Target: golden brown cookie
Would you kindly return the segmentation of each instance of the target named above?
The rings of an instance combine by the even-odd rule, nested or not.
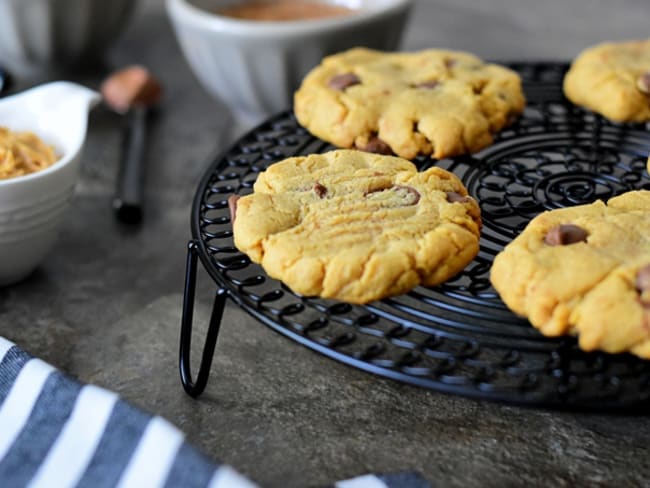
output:
[[[569,334],[578,336],[580,348],[588,351],[599,349],[613,353],[629,351],[643,358],[650,359],[650,191],[633,191],[611,199],[606,204],[601,201],[595,203],[545,212],[533,219],[521,234],[496,256],[491,271],[491,281],[507,306],[516,313],[525,317],[545,335],[554,336]]]
[[[525,104],[520,77],[513,71],[499,65],[485,63],[470,53],[434,49],[409,53],[387,53],[361,48],[355,48],[323,59],[322,63],[308,74],[294,97],[294,110],[298,121],[314,135],[339,147],[360,149],[385,154],[396,154],[409,160],[420,154],[441,158],[479,150],[491,144],[494,134],[511,122],[514,117],[522,112]]]
[[[650,39],[611,43],[603,43],[589,48],[582,52],[574,61],[564,80],[564,93],[571,102],[585,107],[617,122],[641,122],[650,120]]]
[[[443,282],[463,269],[475,256],[479,250],[480,209],[454,174],[435,167],[419,173],[409,160],[353,150],[337,150],[329,153],[290,158],[272,165],[257,178],[253,194],[239,198],[233,206],[236,210],[233,227],[235,245],[253,261],[261,264],[269,276],[281,280],[297,293],[341,300],[353,303],[364,303],[405,292],[418,285],[432,286]]]

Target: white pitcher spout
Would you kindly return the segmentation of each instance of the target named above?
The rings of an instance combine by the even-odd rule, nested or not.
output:
[[[59,103],[86,109],[86,114],[91,109],[98,104],[101,99],[101,95],[97,92],[79,84],[65,81],[58,81],[45,84],[30,90],[41,95],[50,101],[48,103]]]
[[[81,110],[85,109],[86,113],[101,100],[101,95],[97,92],[79,84],[65,81],[56,81],[37,86],[12,96],[4,98],[1,103],[2,107],[7,106],[6,110],[35,109],[42,111],[51,111],[60,108],[66,107]]]
[[[54,145],[58,152],[63,155],[74,156],[81,148],[86,136],[88,113],[101,99],[101,95],[97,92],[75,83],[63,81],[58,81],[37,86],[18,94],[0,99],[0,126],[5,126],[15,131],[28,131],[33,132],[46,141]]]

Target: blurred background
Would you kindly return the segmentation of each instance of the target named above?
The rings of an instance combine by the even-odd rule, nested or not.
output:
[[[43,265],[23,283],[0,289],[0,334],[79,379],[113,389],[128,400],[175,423],[210,456],[235,465],[241,471],[272,486],[318,486],[375,468],[392,469],[416,468],[450,486],[480,485],[492,479],[492,486],[519,486],[529,480],[560,486],[619,486],[629,471],[634,478],[629,486],[642,486],[648,480],[647,447],[647,423],[623,417],[598,419],[503,407],[398,386],[328,360],[275,334],[228,301],[209,390],[200,402],[194,401],[182,392],[177,367],[178,338],[191,206],[199,182],[216,156],[226,150],[250,126],[234,117],[223,101],[210,96],[196,80],[180,50],[162,0],[138,0],[128,22],[102,58],[82,63],[79,70],[37,72],[15,76],[12,93],[45,81],[66,78],[97,90],[112,71],[136,63],[144,64],[160,80],[164,94],[149,139],[144,221],[141,227],[125,226],[115,220],[111,207],[122,143],[122,116],[101,106],[91,112],[87,142],[75,198],[58,242]],[[491,61],[570,61],[583,49],[598,42],[649,37],[650,1],[642,0],[415,0],[401,46],[408,51],[434,47],[467,50]],[[204,275],[203,288],[196,300],[198,336],[207,322],[214,286]],[[9,2],[30,9],[37,0],[0,0],[0,29]],[[291,477],[304,483],[282,483]],[[415,461],[404,466],[408,454]],[[305,480],[306,468],[313,474]]]
[[[489,60],[570,60],[586,47],[599,42],[647,37],[650,5],[646,0],[625,0],[614,2],[603,0],[540,1],[528,0],[415,0],[403,37],[402,49],[415,50],[434,47],[467,50]],[[62,45],[50,47],[67,49],[84,37],[96,37],[97,41],[77,64],[82,70],[86,80],[107,75],[111,69],[134,63],[155,66],[159,77],[168,78],[167,87],[173,87],[172,79],[194,76],[185,61],[175,55],[179,49],[164,8],[164,0],[121,1],[108,9],[99,2],[89,2],[84,9],[61,9],[51,28],[68,31]],[[23,87],[57,77],[75,77],[74,73],[53,69],[52,65],[46,70],[14,74]],[[7,14],[9,7],[26,17],[26,4],[17,0],[0,0],[0,13]],[[97,3],[94,24],[86,26],[81,20],[92,3]],[[6,14],[0,37],[6,43],[12,28]],[[0,45],[0,66],[11,64],[12,60],[3,59],[10,48]],[[33,56],[47,56],[34,45],[45,43],[44,39],[37,39],[31,49]],[[62,3],[38,0],[29,5],[58,5]],[[106,51],[103,60],[93,55],[94,51]],[[219,100],[206,107],[221,108]],[[38,37],[32,32],[29,36]]]
[[[547,0],[543,1],[529,0],[416,0],[410,25],[403,43],[406,49],[418,49],[430,46],[445,46],[455,49],[469,50],[482,57],[497,60],[571,60],[580,50],[599,42],[649,37],[650,3],[645,0],[626,0],[615,2],[604,0]]]

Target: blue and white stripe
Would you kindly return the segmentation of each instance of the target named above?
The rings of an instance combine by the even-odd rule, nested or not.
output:
[[[255,484],[241,476],[229,466],[216,464],[185,441],[184,435],[175,427],[161,417],[151,415],[125,402],[114,393],[93,385],[84,385],[68,377],[46,363],[30,355],[0,336],[0,487],[61,488],[65,487],[124,488],[160,487],[165,488],[257,488]],[[367,475],[335,483],[333,488],[430,488],[429,484],[416,473],[404,472],[384,475]]]
[[[116,394],[93,385],[83,385],[69,378],[39,359],[33,358],[10,342],[0,337],[0,486],[28,487],[167,487],[252,488],[256,486],[228,467],[215,464],[185,441],[183,433],[161,417],[149,415],[121,400]]]
[[[431,488],[431,486],[419,473],[405,471],[396,473],[386,474],[370,474],[361,476],[347,480],[337,482],[333,488]]]

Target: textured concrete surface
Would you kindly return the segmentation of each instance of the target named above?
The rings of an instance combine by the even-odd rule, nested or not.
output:
[[[227,306],[208,390],[198,401],[188,397],[181,388],[176,366],[186,244],[189,237],[190,204],[199,180],[214,152],[227,147],[242,130],[220,103],[209,98],[196,83],[181,56],[159,0],[143,2],[129,28],[109,53],[105,66],[96,72],[69,76],[95,88],[110,69],[135,62],[148,64],[164,83],[167,92],[151,139],[145,222],[138,230],[116,223],[109,207],[119,157],[120,119],[101,107],[93,112],[81,180],[59,242],[45,263],[26,281],[0,290],[0,334],[76,377],[116,391],[135,404],[169,419],[186,432],[190,440],[212,457],[229,463],[266,487],[319,486],[372,471],[418,470],[436,486],[650,486],[649,423],[644,416],[609,416],[526,409],[444,395],[378,378],[317,355],[268,329],[231,304]],[[604,0],[559,1],[473,0],[418,1],[405,37],[404,48],[439,46],[467,49],[492,59],[569,59],[585,46],[603,40],[647,36],[648,0],[626,0],[615,5]],[[202,275],[196,305],[198,336],[209,312],[213,287]],[[43,80],[17,80],[16,91]]]

